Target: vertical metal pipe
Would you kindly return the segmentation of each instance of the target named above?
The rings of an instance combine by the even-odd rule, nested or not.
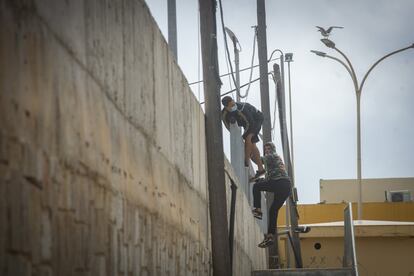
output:
[[[269,91],[268,72],[267,49],[266,23],[265,0],[257,0],[257,36],[258,52],[259,62],[260,82],[261,104],[261,110],[263,114],[264,118],[262,127],[263,137],[263,143],[270,142],[271,140],[271,121],[270,114]],[[278,267],[278,252],[276,242],[275,245],[269,248],[269,268],[274,268]],[[273,199],[273,194],[269,193],[266,193],[266,204],[268,208]],[[272,214],[268,214],[269,217]],[[269,220],[266,222],[269,223]]]
[[[289,172],[289,149],[287,141],[287,136],[286,131],[283,130],[286,128],[286,122],[284,113],[285,111],[284,107],[285,103],[284,96],[284,81],[283,77],[281,77],[285,75],[280,73],[284,71],[283,62],[284,62],[283,55],[281,55],[281,67],[277,64],[273,64],[274,75],[278,81],[276,85],[276,95],[278,106],[280,125],[281,139],[283,158],[285,161],[285,165]],[[290,208],[289,199],[286,202],[286,223],[287,231],[290,231]],[[290,268],[290,259],[291,247],[290,243],[286,243],[287,252],[286,257],[287,255],[287,264]]]
[[[289,176],[293,175],[292,174],[290,157],[289,142],[287,133],[286,116],[286,111],[285,96],[281,85],[277,85],[277,97],[279,113],[280,126],[282,146],[283,146],[283,153],[285,164],[287,168]],[[294,247],[298,256],[297,260],[300,261],[296,263],[296,267],[300,268],[302,267],[301,248],[300,244],[299,235],[294,230],[298,225],[298,214],[296,206],[296,203],[293,199],[293,194],[287,199],[286,205],[289,209],[291,228],[290,232],[292,236]],[[279,66],[276,64],[274,64],[274,71],[279,73]],[[292,193],[294,192],[293,181],[292,183]]]
[[[237,187],[234,183],[232,179],[231,182],[231,198],[230,215],[230,219],[229,238],[230,255],[231,269],[233,266],[233,252],[234,236],[234,232],[235,214],[235,210],[237,194]]]
[[[220,90],[221,84],[218,69],[216,17],[216,0],[199,0],[200,14],[200,28],[202,47],[203,77],[204,81],[205,103],[205,118],[208,174],[209,202],[211,226],[213,276],[226,276],[231,275],[230,253],[228,240],[229,235],[227,215],[226,192],[224,168],[224,158],[220,101]]]
[[[276,98],[278,94],[278,93],[285,94],[285,80],[284,61],[284,57],[283,53],[280,55],[280,87],[276,86]],[[289,200],[287,200],[285,206],[285,218],[286,230],[290,231],[290,207]],[[286,243],[286,248],[287,250],[286,254],[287,262],[287,268],[291,267],[290,258],[290,253],[292,249],[290,243]],[[284,146],[286,146],[286,143],[282,143],[283,149],[284,154],[288,154],[288,149]],[[278,65],[276,64],[275,63],[273,68],[276,75],[276,71],[279,71],[278,69]],[[286,155],[284,155],[284,160],[286,160]],[[289,164],[285,164],[285,166],[289,166]],[[281,111],[280,109],[279,112]]]
[[[236,98],[239,103],[240,100],[240,80],[239,63],[239,51],[237,48],[235,40],[234,42],[234,46],[235,62],[236,80],[236,88],[237,94]]]
[[[177,47],[177,30],[176,9],[176,0],[168,0],[168,44],[176,59],[178,62]]]
[[[294,186],[295,180],[294,159],[294,155],[293,140],[293,129],[292,110],[292,106],[291,87],[291,83],[290,66],[290,62],[292,61],[289,61],[288,64],[288,74],[289,94],[289,102],[290,122],[290,144],[291,148],[290,150],[291,154],[291,158],[292,174],[291,178]]]
[[[362,176],[361,151],[361,130],[360,105],[361,93],[357,89],[356,93],[357,105],[357,168],[358,190],[358,220],[362,220]]]

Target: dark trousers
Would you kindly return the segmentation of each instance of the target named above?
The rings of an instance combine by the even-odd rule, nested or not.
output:
[[[269,218],[268,229],[268,233],[275,234],[278,214],[279,209],[283,206],[283,204],[290,194],[291,188],[290,179],[282,179],[274,180],[270,179],[272,180],[263,181],[256,183],[253,187],[253,192],[254,202],[253,204],[255,208],[261,208],[261,192],[264,191],[269,192],[273,192],[274,198],[269,210],[268,216]]]

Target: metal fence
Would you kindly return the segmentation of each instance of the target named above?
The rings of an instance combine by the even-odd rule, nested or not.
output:
[[[358,276],[358,272],[356,252],[355,245],[355,239],[353,219],[352,208],[352,203],[348,203],[347,207],[344,210],[344,248],[343,267],[348,268],[352,268],[353,272],[353,275]]]

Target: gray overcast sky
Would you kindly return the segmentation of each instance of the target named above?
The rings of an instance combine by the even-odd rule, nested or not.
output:
[[[346,53],[352,62],[360,82],[365,73],[374,62],[387,53],[414,44],[414,0],[367,0],[363,1],[317,0],[308,1],[292,0],[286,1],[266,0],[266,8],[268,56],[275,48],[294,53],[294,61],[291,65],[295,171],[300,203],[319,203],[319,179],[356,178],[356,101],[351,79],[345,69],[337,62],[314,55],[308,51],[314,49],[338,56],[320,42],[321,35],[314,26],[343,26],[345,29],[334,29],[331,38],[342,51]],[[362,153],[362,178],[414,177],[414,49],[409,49],[384,61],[372,71],[364,86],[361,103]],[[200,71],[198,33],[198,0],[177,0],[178,42],[178,62],[189,83],[198,80],[203,75]],[[240,59],[241,68],[248,67],[251,63],[253,36],[252,25],[257,25],[256,0],[223,0],[224,22],[237,36],[242,47]],[[148,5],[164,36],[168,41],[167,20],[167,0],[147,0]],[[218,9],[217,14],[220,74],[228,72],[226,63]],[[251,86],[248,102],[260,108],[259,83]],[[192,85],[193,93],[203,101],[202,86]],[[228,132],[224,131],[224,151],[229,156]],[[229,78],[223,78],[222,94],[230,89]],[[270,81],[272,115],[274,106],[274,84]],[[241,75],[241,84],[248,82],[249,70]],[[275,129],[275,142],[280,150],[279,129]],[[259,77],[257,68],[253,73],[253,78]],[[258,63],[256,47],[255,65]],[[233,62],[233,52],[230,47]]]

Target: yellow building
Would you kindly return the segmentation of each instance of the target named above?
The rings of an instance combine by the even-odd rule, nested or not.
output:
[[[414,203],[411,198],[414,193],[414,178],[399,178],[395,179],[365,179],[362,183],[363,198],[362,207],[362,221],[355,221],[356,251],[360,275],[414,275]],[[343,228],[344,210],[347,202],[355,202],[352,207],[355,220],[357,210],[358,188],[356,180],[321,180],[320,185],[321,203],[298,205],[299,224],[311,226],[312,230],[308,233],[301,235],[301,242],[302,256],[304,267],[315,268],[341,267],[344,250]],[[288,258],[293,267],[293,256],[287,257],[285,244],[286,238],[282,236],[279,243],[280,260],[283,267],[288,267]],[[285,228],[285,208],[283,207],[279,212],[278,224],[281,230]],[[403,202],[391,202],[396,199]],[[397,192],[398,197],[391,196]]]
[[[367,203],[362,203],[362,220],[368,220],[393,221],[399,221],[414,222],[414,202],[371,202]],[[330,222],[343,221],[343,211],[346,206],[346,203],[326,203],[324,204],[301,204],[297,206],[299,217],[299,224],[325,223]],[[279,226],[285,226],[285,205],[279,210],[278,223]],[[352,205],[353,209],[354,219],[357,212],[357,205],[356,203]]]
[[[354,224],[356,247],[359,275],[393,276],[402,275],[414,275],[414,222],[401,222],[367,221],[359,221]],[[308,233],[301,235],[301,244],[303,263],[304,267],[313,268],[342,267],[342,260],[344,253],[344,241],[343,222],[333,222],[329,223],[310,224],[312,230]]]

